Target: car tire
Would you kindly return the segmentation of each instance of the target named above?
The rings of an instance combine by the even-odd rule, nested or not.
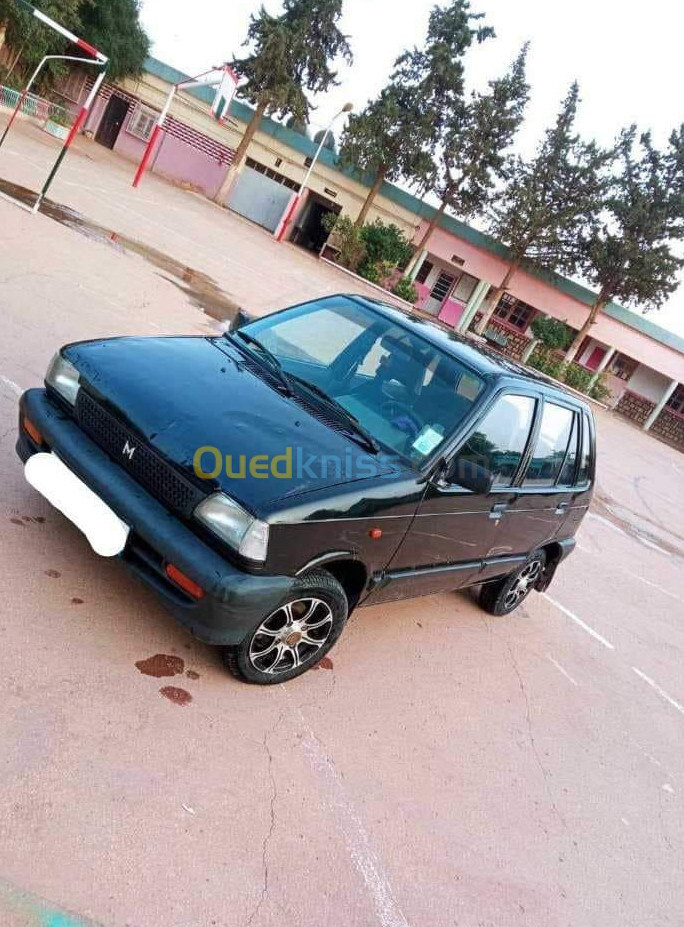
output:
[[[482,609],[492,615],[501,616],[511,613],[525,600],[543,574],[546,563],[546,555],[544,550],[538,550],[533,552],[517,570],[500,580],[482,586],[479,603]]]
[[[349,613],[348,601],[343,586],[327,571],[315,571],[298,577],[296,584],[279,606],[262,619],[239,645],[222,648],[224,664],[233,675],[243,681],[261,685],[270,685],[285,682],[303,674],[317,664],[333,646],[341,634]]]

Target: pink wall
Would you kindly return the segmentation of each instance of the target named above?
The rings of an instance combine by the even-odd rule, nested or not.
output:
[[[675,350],[657,342],[640,332],[606,315],[601,315],[591,330],[591,336],[652,368],[660,371],[669,377],[684,382],[684,356]],[[530,304],[544,313],[567,322],[578,330],[588,316],[589,308],[583,303],[524,271],[520,270],[514,276],[509,288],[512,295]],[[449,262],[455,253],[464,260],[463,270],[496,286],[501,283],[508,266],[505,260],[442,229],[436,228],[428,245],[430,253]],[[428,225],[423,221],[415,237],[418,241]]]
[[[153,164],[153,172],[190,184],[211,198],[216,194],[227,172],[227,165],[218,163],[200,151],[172,136],[164,135]]]
[[[414,285],[418,293],[417,305],[422,308],[426,300],[429,296],[430,292],[430,288],[423,283],[415,281]]]

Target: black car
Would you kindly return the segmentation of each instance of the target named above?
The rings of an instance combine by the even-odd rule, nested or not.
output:
[[[575,543],[573,538],[591,500],[595,466],[595,430],[589,406],[548,381],[424,318],[360,296],[339,295],[308,302],[254,321],[244,319],[222,337],[115,338],[67,345],[53,359],[43,389],[31,389],[21,397],[18,454],[26,464],[26,478],[81,528],[99,553],[119,557],[159,594],[174,616],[203,642],[222,646],[228,668],[244,680],[265,684],[285,681],[314,666],[335,643],[354,607],[479,585],[481,606],[497,616],[511,612],[533,589],[544,590]]]

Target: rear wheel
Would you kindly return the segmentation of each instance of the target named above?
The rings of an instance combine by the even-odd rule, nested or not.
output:
[[[348,616],[348,602],[343,587],[332,575],[323,570],[302,576],[286,599],[260,622],[239,645],[223,648],[224,662],[231,673],[244,681],[264,685],[280,683],[301,675],[321,660],[339,638]]]
[[[539,550],[532,553],[521,567],[505,578],[483,586],[480,595],[480,606],[487,612],[497,616],[501,616],[511,613],[523,602],[542,576],[546,562],[546,556],[544,550]]]

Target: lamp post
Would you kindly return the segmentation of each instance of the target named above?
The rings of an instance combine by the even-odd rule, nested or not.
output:
[[[298,192],[294,194],[277,234],[276,239],[278,242],[282,241],[287,231],[287,229],[302,198],[303,192],[307,186],[314,167],[319,157],[328,135],[331,130],[334,123],[341,115],[351,112],[353,108],[352,103],[346,103],[339,112],[337,112],[328,125],[322,136],[317,149]]]

